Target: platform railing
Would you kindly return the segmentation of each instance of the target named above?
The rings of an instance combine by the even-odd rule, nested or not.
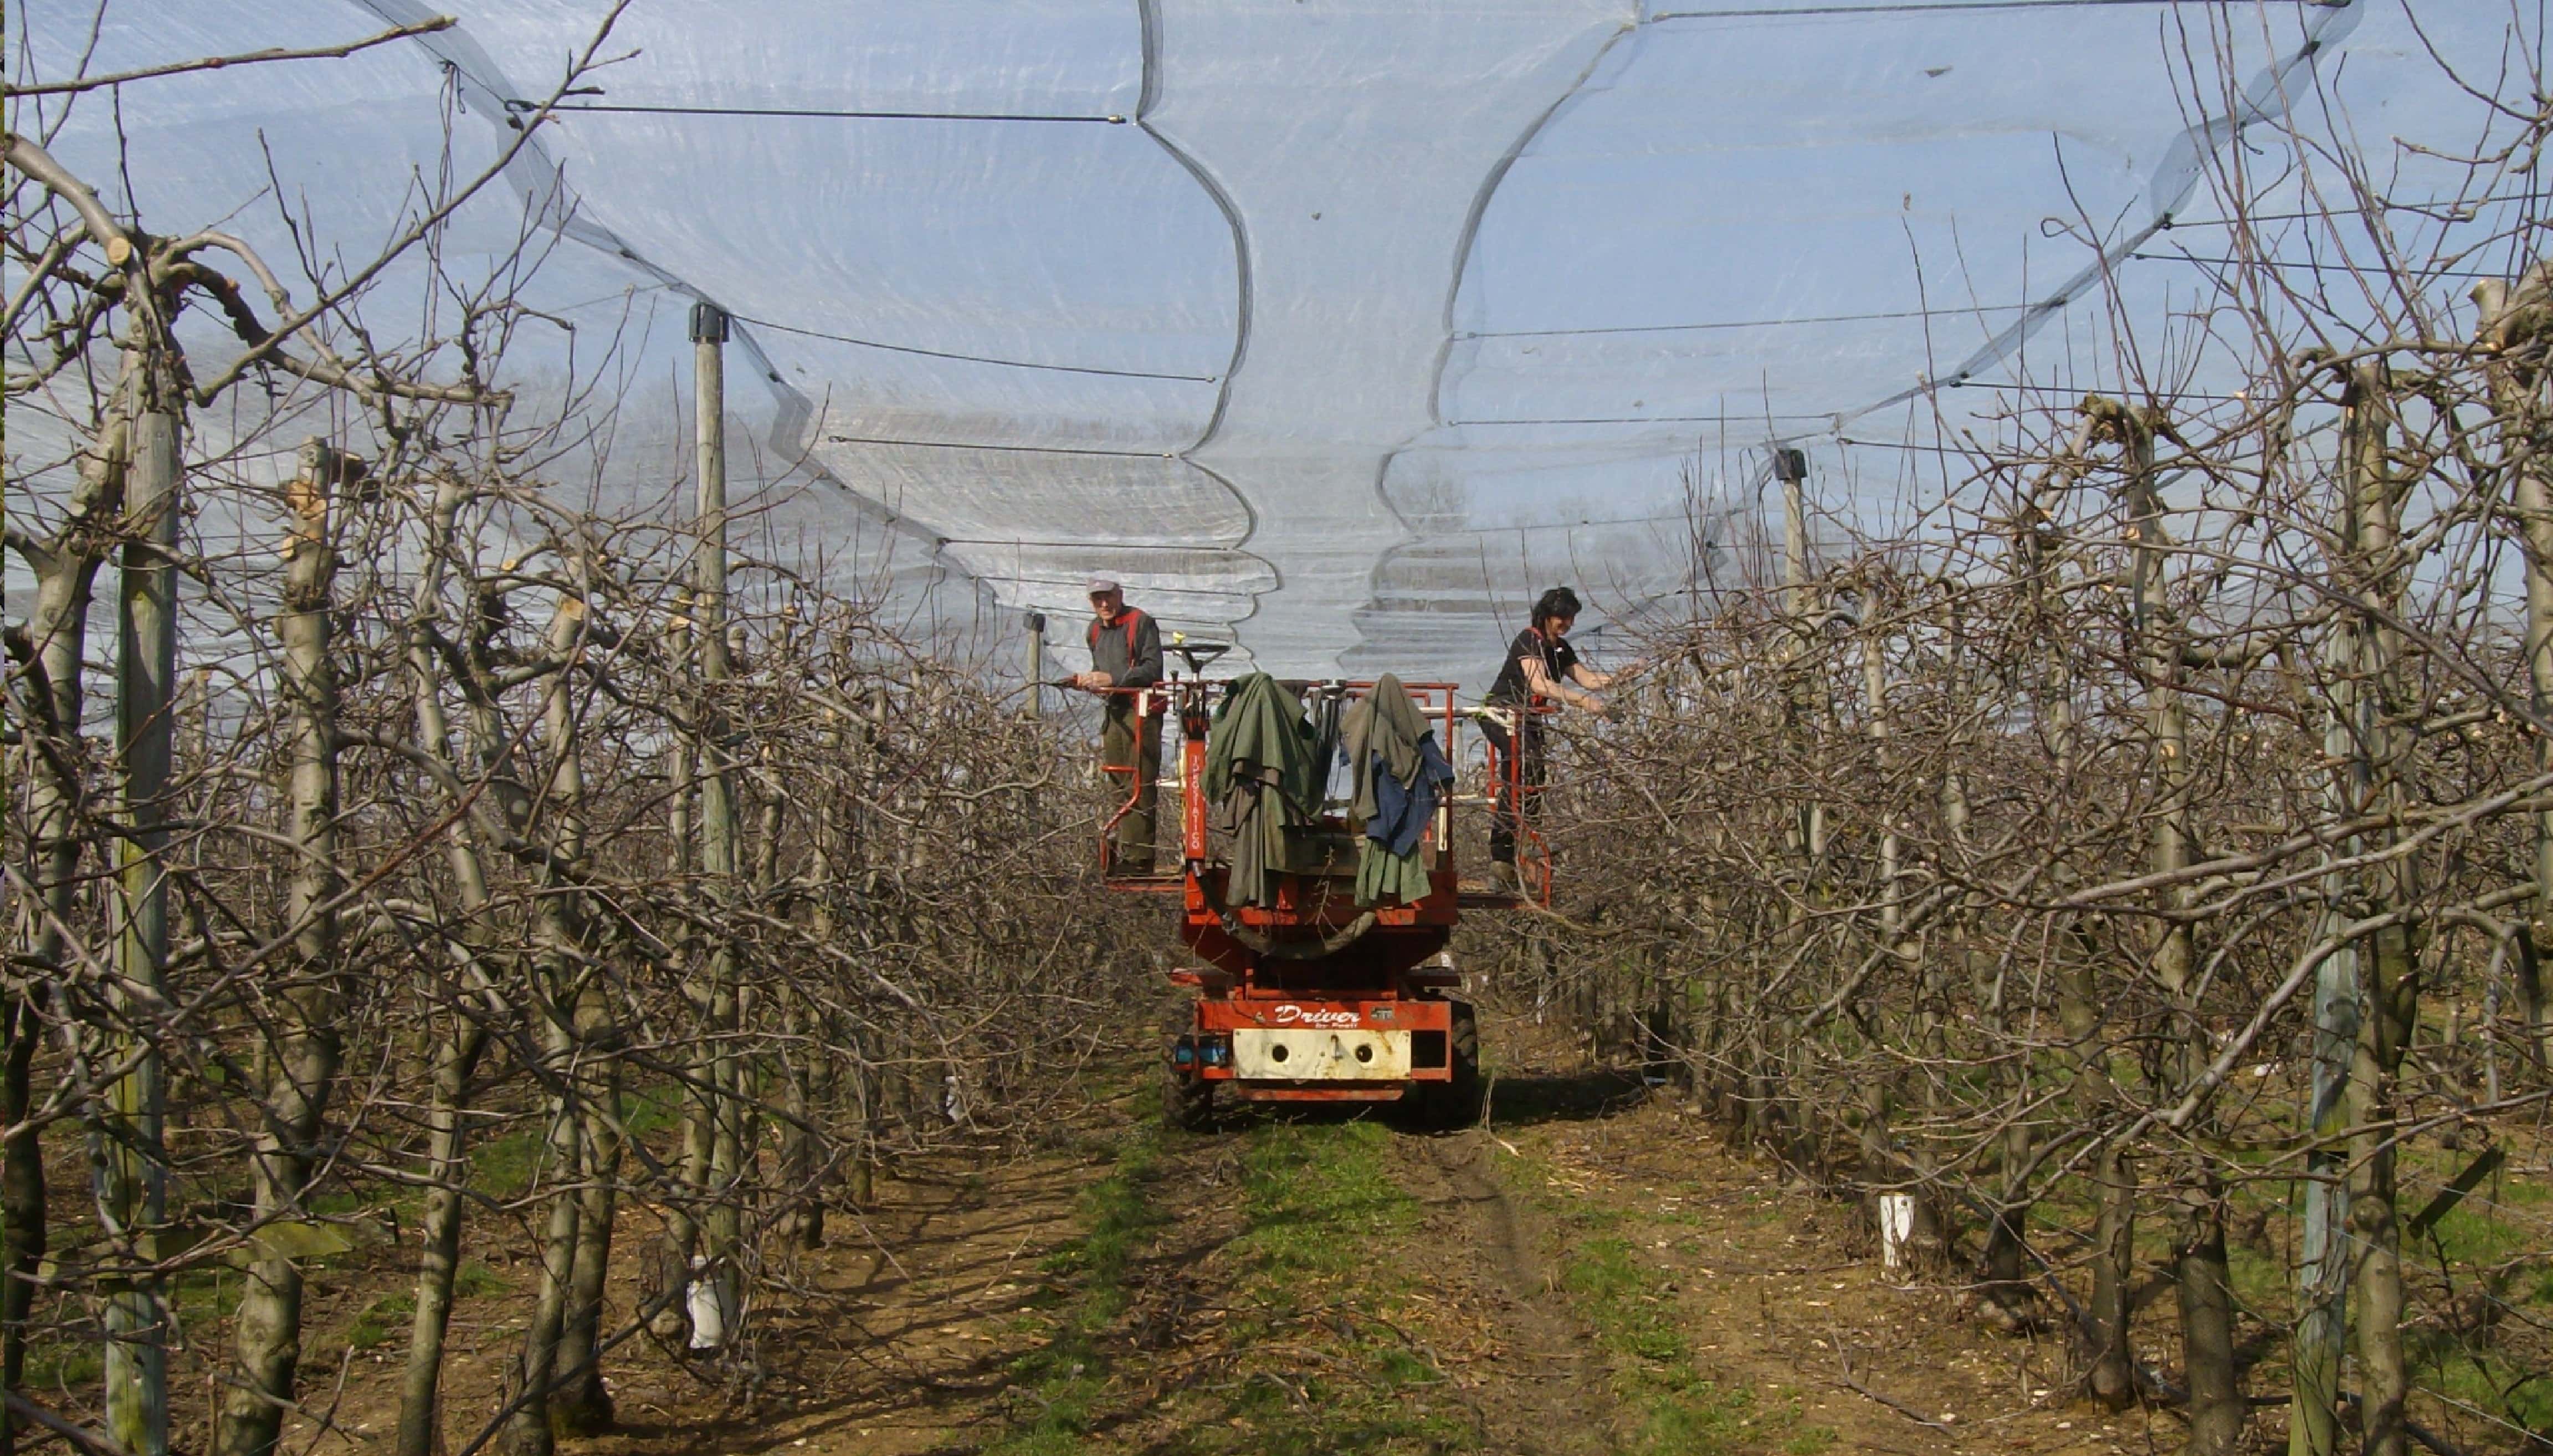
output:
[[[1100,826],[1099,852],[1103,881],[1111,888],[1133,891],[1172,891],[1184,886],[1191,872],[1211,863],[1210,836],[1202,790],[1208,720],[1234,679],[1175,677],[1152,688],[1104,690],[1103,697],[1134,699],[1138,727],[1132,764],[1102,764],[1106,777],[1126,783],[1125,793]],[[1548,906],[1554,872],[1547,841],[1535,826],[1534,801],[1544,787],[1524,781],[1522,754],[1500,749],[1496,738],[1484,733],[1485,771],[1481,794],[1445,794],[1422,840],[1437,872],[1455,871],[1454,813],[1459,808],[1512,806],[1517,855],[1514,885],[1457,883],[1460,903],[1469,908],[1500,908],[1527,901]],[[1408,683],[1401,686],[1435,729],[1448,764],[1461,765],[1461,728],[1487,720],[1498,723],[1515,742],[1526,714],[1547,713],[1548,707],[1463,706],[1455,683]],[[1174,804],[1181,850],[1177,865],[1135,874],[1118,867],[1118,830],[1139,808],[1148,786],[1155,792],[1155,848],[1158,867],[1162,815]],[[1312,695],[1341,716],[1375,686],[1371,680],[1278,679],[1298,696]],[[1143,765],[1145,737],[1161,731],[1165,717],[1176,717],[1180,730],[1175,745],[1165,745],[1160,775],[1147,780]]]

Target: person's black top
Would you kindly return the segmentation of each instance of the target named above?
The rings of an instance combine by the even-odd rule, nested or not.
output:
[[[1487,702],[1503,706],[1523,705],[1531,695],[1522,663],[1529,656],[1539,656],[1550,680],[1555,683],[1567,682],[1579,659],[1574,647],[1564,638],[1549,637],[1538,628],[1528,627],[1518,633],[1510,644],[1500,671],[1489,692]]]

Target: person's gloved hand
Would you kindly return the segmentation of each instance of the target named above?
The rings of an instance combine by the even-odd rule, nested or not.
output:
[[[1099,670],[1091,670],[1074,675],[1070,680],[1072,687],[1091,692],[1104,692],[1112,686],[1111,676],[1107,673]]]

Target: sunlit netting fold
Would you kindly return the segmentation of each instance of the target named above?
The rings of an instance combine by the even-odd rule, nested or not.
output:
[[[1957,429],[2103,378],[2115,363],[2109,295],[2153,316],[2202,297],[2228,242],[2206,173],[2244,127],[2256,192],[2274,201],[2305,139],[2454,133],[2471,108],[2427,52],[2491,72],[2508,20],[2497,6],[2424,6],[2417,35],[2400,3],[1699,3],[1669,8],[1575,0],[1031,0],[994,9],[745,0],[702,10],[640,0],[498,187],[458,216],[446,263],[498,257],[527,224],[552,246],[524,293],[580,330],[527,343],[516,365],[531,396],[621,345],[611,368],[649,407],[679,414],[691,368],[683,315],[697,298],[736,317],[729,373],[741,480],[784,501],[769,538],[892,545],[949,589],[1074,618],[1053,634],[1074,648],[1083,578],[1103,570],[1181,630],[1237,634],[1248,658],[1287,672],[1378,671],[1483,680],[1535,591],[1568,581],[1624,636],[1741,574],[1729,522],[1759,518],[1767,445],[1804,444],[1836,518],[1901,499]],[[61,156],[162,231],[225,223],[288,259],[260,138],[294,209],[351,255],[416,210],[408,169],[436,176],[448,127],[457,173],[483,167],[592,42],[604,0],[454,0],[455,29],[342,60],[204,72],[131,90],[122,168],[111,109],[92,97],[56,142]],[[96,72],[214,53],[350,40],[430,14],[417,0],[279,0],[260,7],[111,6],[87,65]],[[684,443],[597,464],[605,498],[677,511]],[[21,70],[67,75],[88,39],[85,4],[31,13]],[[404,266],[383,287],[423,318],[422,272]],[[2425,162],[2388,151],[2388,185],[2416,193]]]

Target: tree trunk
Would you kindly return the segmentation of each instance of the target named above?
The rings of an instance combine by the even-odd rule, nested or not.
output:
[[[2032,498],[2017,511],[2013,541],[2013,575],[2026,592],[2028,622],[2041,646],[2032,696],[2060,804],[2072,785],[2077,754],[2070,663],[2053,605],[2062,584],[2058,536],[2054,524],[2063,495],[2079,478],[2094,426],[2088,413],[2077,421],[2066,456],[2034,486]],[[2034,1138],[2027,1121],[2016,1119],[2000,1138],[2003,1183],[1981,1260],[1982,1291],[1992,1319],[2018,1332],[2039,1326],[2039,1297],[2027,1275],[2027,1220],[2036,1201],[2026,1183]],[[2077,1061],[2072,1100],[2080,1113],[2100,1104],[2090,1043],[2101,1025],[2090,963],[2061,964],[2054,978],[2059,1024]],[[1943,824],[1955,845],[1965,850],[1971,812],[1963,769],[1972,737],[1962,717],[1942,788]],[[2010,1019],[2000,974],[1987,1010],[1998,1037],[2008,1034]],[[1964,635],[1955,604],[1945,624],[1954,662],[1960,662]],[[2014,1105],[2027,1104],[2028,1063],[2014,1064]],[[2054,939],[2059,951],[2082,938],[2077,927]],[[1963,671],[1951,702],[1967,702]]]
[[[2189,1430],[2183,1456],[2232,1456],[2240,1450],[2249,1419],[2249,1403],[2241,1390],[2235,1355],[2232,1289],[2219,1189],[2208,1184],[2185,1192],[2173,1260],[2182,1335],[2184,1381],[2188,1390]]]
[[[506,1431],[505,1448],[513,1456],[550,1456],[556,1446],[551,1411],[558,1356],[577,1248],[581,1207],[576,1185],[581,1176],[580,1132],[571,1094],[563,1091],[553,1098],[551,1130],[551,1175],[558,1188],[552,1195],[542,1251],[542,1279],[531,1318],[506,1391],[516,1403]],[[551,1032],[551,1051],[562,1066],[570,1060],[569,1038],[563,1028]]]
[[[337,453],[315,439],[302,447],[300,475],[286,486],[291,513],[278,634],[282,650],[281,690],[290,713],[293,737],[287,836],[294,852],[285,903],[294,946],[291,975],[273,1022],[278,1033],[263,1059],[270,1072],[254,1154],[257,1222],[263,1229],[303,1216],[302,1202],[339,1059],[333,899],[337,896],[337,687],[330,652],[334,553],[327,497],[339,470]],[[293,1400],[300,1345],[302,1275],[298,1260],[270,1233],[247,1270],[234,1330],[234,1368],[214,1436],[215,1456],[268,1456],[277,1446],[284,1410]]]
[[[5,1098],[0,1098],[0,1115],[11,1129],[5,1144],[5,1165],[0,1165],[0,1216],[5,1228],[5,1268],[0,1268],[0,1389],[17,1392],[24,1384],[27,1327],[38,1278],[48,1248],[47,1193],[40,1134],[27,1121],[34,1104],[32,1090],[34,1055],[44,1035],[44,1018],[32,995],[10,994],[0,1009],[6,1021]],[[14,1418],[0,1411],[0,1456],[14,1454],[16,1437]]]
[[[825,1131],[836,1092],[838,1064],[824,1007],[784,987],[791,1035],[787,1064],[795,1164],[789,1174],[799,1201],[798,1223],[792,1231],[803,1249],[822,1248],[826,1235],[827,1191],[832,1176]],[[834,887],[833,795],[819,791],[810,832],[810,929],[819,944],[832,944],[835,931],[832,897]],[[842,739],[837,728],[828,726],[818,740],[829,759],[838,758]],[[831,709],[826,712],[829,726],[836,721]],[[1032,672],[1032,702],[1037,677]]]
[[[2128,1293],[2133,1282],[2134,1169],[2125,1151],[2105,1135],[2094,1157],[2096,1224],[2092,1240],[2093,1288],[2081,1333],[2087,1352],[2087,1388],[2094,1397],[2119,1409],[2136,1398],[2129,1336]],[[2090,937],[2084,934],[2056,977],[2060,1023],[2075,1064],[2072,1099],[2078,1124],[2089,1129],[2106,1129],[2118,1115],[2117,1091],[2102,1037],[2104,1018],[2094,973]]]
[[[2360,943],[2361,1012],[2349,1087],[2351,1281],[2361,1293],[2357,1330],[2365,1456],[2405,1456],[2404,1403],[2408,1385],[2400,1330],[2406,1299],[2400,1270],[2395,1204],[2396,1075],[2417,1016],[2417,971],[2409,926],[2397,924],[2378,930]],[[2405,796],[2400,776],[2403,735],[2394,726],[2409,709],[2400,679],[2400,640],[2394,624],[2407,573],[2397,526],[2402,494],[2390,477],[2386,453],[2389,382],[2381,363],[2358,368],[2345,402],[2344,436],[2349,452],[2347,594],[2365,603],[2352,631],[2357,686],[2352,776],[2353,813],[2400,812]],[[2406,861],[2398,859],[2359,871],[2359,908],[2372,915],[2409,911],[2417,893]],[[2396,837],[2390,830],[2376,832],[2371,847],[2382,847]]]
[[[591,1435],[610,1429],[615,1413],[601,1368],[602,1324],[615,1217],[621,1158],[619,1076],[620,1032],[611,1022],[604,997],[590,980],[580,994],[576,1017],[579,1075],[577,1099],[584,1175],[579,1196],[578,1231],[559,1358],[559,1392],[554,1400],[553,1426],[564,1434]]]
[[[585,1182],[604,1176],[587,1164],[585,1087],[593,1072],[584,1065],[587,982],[595,972],[585,953],[584,909],[575,888],[585,853],[584,799],[573,673],[589,613],[583,599],[563,595],[554,613],[548,636],[549,656],[559,664],[547,682],[543,718],[551,770],[543,800],[553,817],[533,922],[552,1102],[551,1150],[554,1181],[543,1255],[541,1286],[517,1370],[519,1402],[509,1427],[506,1447],[516,1456],[549,1456],[554,1448],[556,1395],[565,1363],[562,1359],[585,1210]]]
[[[425,1200],[409,1346],[403,1372],[394,1456],[435,1456],[440,1446],[439,1381],[459,1266],[467,1169],[465,1105],[486,1038],[477,1023],[464,1014],[440,1049],[435,1068],[427,1153],[427,1175],[431,1181]]]
[[[2193,851],[2188,731],[2181,687],[2183,641],[2167,593],[2169,533],[2154,467],[2155,418],[2123,410],[2119,417],[2127,451],[2138,634],[2154,743],[2153,818],[2147,865],[2157,875],[2175,875],[2189,866]],[[2236,1367],[2231,1322],[2231,1283],[2223,1232],[2220,1178],[2202,1138],[2194,1138],[2175,1162],[2183,1223],[2174,1241],[2173,1274],[2178,1293],[2190,1422],[2186,1456],[2232,1456],[2246,1429],[2249,1411]],[[2207,1064],[2214,1050],[2191,980],[2195,959],[2194,928],[2177,914],[2187,908],[2187,890],[2176,884],[2164,888],[2151,971],[2166,1001],[2172,1028],[2160,1096],[2179,1098]]]
[[[466,1202],[468,1097],[487,1040],[487,1026],[465,1005],[456,1005],[435,1057],[428,1120],[427,1176],[430,1180],[424,1208],[409,1344],[405,1359],[395,1440],[395,1456],[435,1456],[440,1448],[439,1383],[458,1271]],[[418,747],[449,765],[452,751],[434,629],[459,511],[473,492],[459,476],[446,476],[431,506],[406,648]],[[456,815],[446,840],[447,857],[465,914],[475,927],[489,903],[486,869],[468,815]],[[482,1000],[492,1021],[508,1013],[474,946],[458,942],[452,947],[471,999]],[[472,744],[471,761],[486,767],[500,763],[505,750],[500,740]],[[472,724],[485,731],[484,719],[474,714]]]
[[[2538,262],[2513,294],[2498,280],[2484,281],[2473,290],[2480,309],[2479,336],[2498,351],[2489,368],[2502,457],[2516,462],[2511,484],[2516,532],[2526,565],[2526,602],[2522,646],[2529,682],[2529,708],[2538,729],[2528,735],[2535,774],[2553,773],[2553,464],[2527,442],[2540,442],[2553,409],[2545,394],[2553,373],[2522,350],[2553,333],[2553,266]],[[2553,952],[2553,810],[2540,810],[2532,816],[2534,894],[2529,915],[2529,953],[2520,962],[2518,988],[2530,1059],[2540,1073],[2553,1064],[2553,1030],[2539,966]]]
[[[2404,1405],[2409,1386],[2400,1326],[2407,1303],[2400,1266],[2396,1213],[2397,1074],[2417,1023],[2418,969],[2412,927],[2396,923],[2369,936],[2360,959],[2364,1008],[2352,1071],[2353,1176],[2350,1198],[2355,1284],[2363,1293],[2358,1322],[2363,1437],[2366,1456],[2404,1456],[2407,1450]],[[2384,447],[2384,415],[2371,422],[2355,473],[2367,586],[2376,606],[2360,635],[2362,671],[2369,690],[2361,733],[2369,766],[2366,810],[2403,808],[2401,758],[2406,744],[2396,725],[2410,709],[2400,678],[2399,634],[2393,625],[2409,566],[2399,544],[2400,492],[2389,477]],[[2409,912],[2418,895],[2409,860],[2399,859],[2365,870],[2366,906],[2373,913]],[[2362,368],[2359,388],[2374,392],[2386,384],[2381,365]],[[2381,395],[2369,402],[2376,411],[2389,407]],[[2398,837],[2390,830],[2379,832],[2386,842]]]
[[[2406,1301],[2400,1265],[2395,1208],[2394,1130],[2389,1058],[2398,1064],[2399,1044],[2381,1006],[2372,1006],[2363,1021],[2351,1094],[2352,1166],[2349,1188],[2350,1278],[2360,1296],[2357,1323],[2364,1456],[2406,1456],[2405,1403],[2409,1384],[2400,1329]],[[2380,996],[2392,976],[2385,949],[2363,957]]]
[[[679,1171],[680,1188],[669,1209],[662,1278],[665,1302],[650,1325],[659,1338],[684,1338],[691,1348],[708,1348],[720,1342],[700,1343],[706,1332],[694,1326],[690,1293],[698,1253],[699,1232],[707,1214],[717,1110],[714,1058],[705,1049],[691,1059]],[[699,1008],[705,1021],[708,1006],[704,1002]]]
[[[34,1106],[34,1063],[45,1034],[44,985],[60,974],[67,947],[65,930],[76,912],[83,844],[80,822],[80,723],[85,704],[84,657],[95,575],[107,556],[110,521],[123,503],[130,437],[121,408],[111,408],[106,429],[79,462],[64,528],[31,562],[39,582],[22,651],[42,680],[33,699],[44,721],[23,724],[32,906],[18,937],[38,972],[27,994],[10,996],[5,1006],[5,1092],[0,1092],[0,1118],[12,1130],[0,1146],[0,1389],[21,1389],[36,1281],[49,1248],[48,1192],[40,1131],[27,1123]],[[0,1410],[0,1454],[14,1450],[15,1416]]]
[[[2519,1009],[2526,1031],[2524,1051],[2539,1073],[2553,1071],[2553,1032],[2548,1032],[2546,992],[2542,968],[2545,952],[2553,948],[2553,939],[2536,930],[2529,934],[2516,945],[2512,965],[2514,987],[2518,997]],[[2538,899],[2543,898],[2544,889],[2538,888]]]
[[[784,1038],[782,1052],[786,1118],[781,1134],[781,1179],[787,1210],[778,1222],[778,1231],[804,1250],[822,1247],[824,1235],[824,1200],[819,1181],[822,1151],[815,1124],[818,1112],[815,1064],[825,1053],[813,1030],[820,1018],[792,988],[782,986]]]
[[[1987,1226],[1985,1245],[1979,1261],[1979,1291],[1992,1320],[2013,1332],[2034,1328],[2039,1323],[2035,1290],[2028,1277],[2026,1227],[2033,1202],[2012,1196],[2013,1182],[2007,1178],[2007,1196],[1995,1208]]]
[[[682,1141],[676,1165],[680,1184],[668,1200],[657,1260],[656,1296],[659,1302],[649,1319],[649,1330],[659,1341],[688,1343],[692,1332],[688,1294],[708,1169],[711,1118],[716,1114],[710,1089],[711,1062],[706,1043],[696,1042],[686,1050],[687,1078],[683,1085]],[[689,883],[694,868],[692,848],[700,703],[696,695],[687,706],[695,717],[689,730],[676,732],[669,746],[668,869],[680,882]],[[678,611],[668,628],[669,655],[676,674],[684,673],[692,663],[691,597],[687,594],[677,597]],[[685,988],[687,1008],[697,1024],[707,1019],[710,997],[696,976]]]
[[[2113,1140],[2102,1147],[2096,1167],[2098,1211],[2092,1250],[2093,1288],[2089,1305],[2091,1353],[2086,1389],[2097,1400],[2114,1409],[2124,1408],[2138,1399],[2130,1329],[2133,1312],[2130,1296],[2134,1284],[2134,1220],[2138,1183],[2134,1162],[2126,1148]]]

